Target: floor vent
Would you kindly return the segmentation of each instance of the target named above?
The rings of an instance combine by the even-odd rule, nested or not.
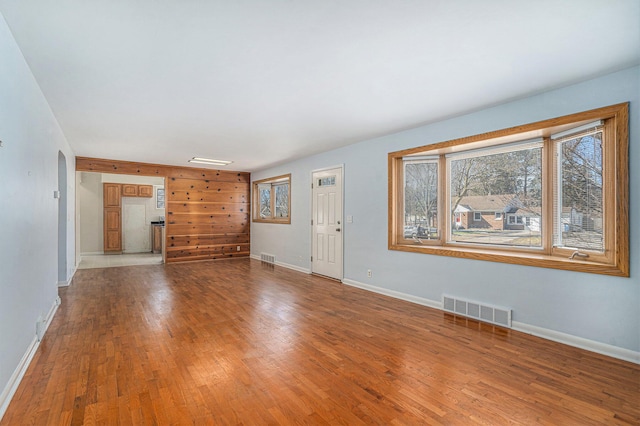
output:
[[[511,319],[512,313],[511,309],[484,304],[476,301],[471,301],[450,296],[443,295],[442,305],[444,310],[455,314],[502,326],[511,328]]]
[[[261,261],[268,263],[275,264],[275,255],[267,254],[265,253],[261,253]]]

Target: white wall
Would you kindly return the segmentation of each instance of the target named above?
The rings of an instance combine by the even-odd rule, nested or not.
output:
[[[149,222],[158,220],[159,216],[164,216],[164,209],[155,209],[155,187],[164,187],[164,179],[160,177],[153,177],[130,175],[107,174],[90,172],[80,172],[78,186],[78,202],[80,210],[80,244],[79,251],[83,254],[90,254],[103,253],[103,182],[154,185],[154,196],[150,198],[137,198],[127,197],[123,198],[123,203],[138,204],[145,205],[147,227],[146,231],[150,234]]]
[[[58,155],[60,151],[65,155],[67,169],[66,266],[62,272],[62,280],[69,280],[75,270],[75,172],[75,157],[4,20],[0,14],[0,115],[0,188],[2,235],[0,239],[0,418],[26,363],[24,359],[36,345],[35,335],[37,319],[47,318],[56,306],[58,277],[58,200],[54,198],[54,191],[58,189]]]
[[[341,164],[345,165],[345,194],[344,215],[353,215],[353,223],[344,223],[344,280],[357,285],[362,284],[439,304],[443,293],[512,308],[514,322],[522,329],[593,348],[603,345],[602,351],[640,362],[640,227],[635,225],[638,221],[640,209],[640,126],[638,111],[640,105],[640,66],[495,107],[391,135],[370,140],[251,174],[253,181],[292,172],[292,225],[251,223],[251,254],[274,253],[279,261],[304,269],[310,269],[310,170]],[[624,278],[395,251],[387,250],[387,156],[389,152],[482,133],[619,103],[630,101],[630,166],[631,278]],[[367,279],[366,270],[372,269],[372,277]]]
[[[102,174],[98,173],[78,172],[77,196],[78,198],[80,224],[79,228],[80,240],[80,245],[78,249],[83,255],[88,254],[95,254],[103,252],[103,195]]]

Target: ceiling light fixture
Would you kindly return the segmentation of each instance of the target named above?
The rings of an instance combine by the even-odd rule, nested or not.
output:
[[[198,157],[194,157],[187,162],[194,163],[211,165],[224,166],[228,165],[232,163],[232,161],[211,159]]]

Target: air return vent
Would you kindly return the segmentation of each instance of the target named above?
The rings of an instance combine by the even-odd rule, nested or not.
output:
[[[261,253],[261,261],[268,263],[275,264],[275,255],[265,253]]]
[[[471,301],[446,295],[443,295],[442,305],[444,310],[455,314],[502,326],[511,328],[511,310],[507,308],[484,304],[476,301]]]

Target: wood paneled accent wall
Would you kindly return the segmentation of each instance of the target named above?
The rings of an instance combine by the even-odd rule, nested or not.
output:
[[[241,172],[161,165],[81,157],[76,157],[76,171],[165,177],[166,211],[165,215],[166,239],[166,261],[170,262],[250,256],[250,173]]]

